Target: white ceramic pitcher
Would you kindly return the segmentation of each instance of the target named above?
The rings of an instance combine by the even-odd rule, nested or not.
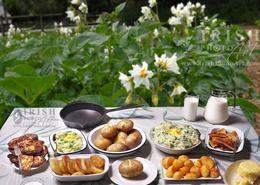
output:
[[[214,91],[208,100],[207,104],[205,108],[204,117],[209,123],[214,124],[220,124],[224,122],[229,118],[228,103],[227,97],[227,93],[223,92]],[[234,96],[232,92],[231,94]]]

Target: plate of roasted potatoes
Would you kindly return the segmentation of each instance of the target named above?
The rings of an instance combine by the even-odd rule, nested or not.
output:
[[[109,160],[105,155],[99,154],[75,154],[73,155],[66,155],[55,158],[50,159],[50,166],[52,175],[58,180],[61,181],[94,181],[102,179],[107,172],[109,168]]]
[[[163,158],[162,158],[161,162],[162,166],[162,178],[165,180],[220,180],[221,176],[218,168],[216,164],[215,160],[210,157],[206,156],[201,156],[200,158],[194,159],[195,158],[190,159],[187,155],[181,155],[176,158],[172,156],[167,156]]]
[[[98,152],[104,154],[109,157],[115,158],[129,155],[133,153],[141,147],[143,146],[146,140],[146,136],[144,132],[139,128],[135,126],[133,121],[128,119],[123,119],[125,120],[122,120],[117,123],[108,123],[100,126],[94,129],[89,133],[88,138],[89,146]]]

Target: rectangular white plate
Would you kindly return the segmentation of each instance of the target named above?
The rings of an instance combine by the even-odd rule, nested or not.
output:
[[[220,173],[219,177],[215,178],[211,178],[211,177],[206,178],[202,177],[194,179],[187,179],[181,178],[183,179],[178,179],[170,178],[165,176],[166,172],[166,168],[165,170],[162,166],[162,179],[169,181],[193,181],[208,180],[221,180],[222,178]],[[192,160],[194,162],[199,159],[189,159]],[[214,158],[213,160],[215,161]],[[217,165],[216,166],[218,169]],[[216,162],[215,163],[216,165]]]

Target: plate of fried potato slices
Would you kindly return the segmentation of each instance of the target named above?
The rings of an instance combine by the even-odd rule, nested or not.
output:
[[[167,156],[163,158],[162,159],[161,164],[162,162],[162,179],[167,180],[179,181],[186,180],[220,180],[221,178],[220,173],[215,160],[210,157],[206,156],[200,156],[202,157],[196,159],[190,158],[186,155],[181,155],[177,158],[176,158],[172,156]]]
[[[52,175],[58,180],[61,181],[65,181],[69,182],[74,181],[94,181],[102,179],[107,172],[109,168],[109,160],[105,155],[99,154],[76,154],[72,155],[66,155],[55,158],[50,159],[50,166]]]

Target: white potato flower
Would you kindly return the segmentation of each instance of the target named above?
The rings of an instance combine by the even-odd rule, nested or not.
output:
[[[145,6],[144,6],[142,7],[141,8],[141,12],[143,15],[145,20],[146,19],[151,19],[152,17],[151,9],[149,7]]]
[[[187,92],[185,88],[180,84],[177,84],[174,88],[172,93],[171,94],[172,97],[178,95],[182,94],[183,92]]]
[[[182,23],[181,24],[181,19],[179,17],[175,17],[173,16],[169,18],[168,23],[173,26],[174,25],[181,25]]]
[[[198,1],[196,4],[196,8],[200,8],[201,6],[201,5]]]
[[[149,4],[149,7],[153,8],[157,3],[157,1],[155,0],[148,0]]]
[[[87,15],[88,11],[88,7],[83,1],[79,7],[79,9],[82,13],[86,13]]]
[[[60,27],[59,32],[61,35],[70,36],[72,33],[72,29],[64,27]]]
[[[78,15],[74,17],[74,21],[77,23],[81,22],[79,21],[81,20],[79,15]]]
[[[150,85],[149,78],[151,78],[153,76],[153,72],[148,70],[148,65],[145,61],[144,63],[143,61],[142,66],[138,65],[132,65],[133,69],[129,71],[129,72],[133,78],[133,81],[135,85],[135,89],[136,88],[140,86],[143,85],[148,89],[150,89]]]
[[[120,76],[119,74],[119,79],[124,87],[125,87],[126,91],[129,92],[132,90],[132,77],[130,76],[128,76],[123,73],[119,72]]]
[[[177,57],[175,52],[170,58],[166,56],[166,54],[161,55],[161,57],[157,57],[159,56],[156,54],[155,55],[155,63],[154,63],[156,67],[157,67],[164,71],[169,71],[173,72],[177,74],[180,74],[179,69],[179,67],[177,63]]]
[[[158,29],[154,29],[153,34],[156,39],[157,37],[158,39],[159,33]]]
[[[79,5],[80,4],[80,0],[71,0],[71,4],[75,5]]]
[[[9,48],[11,46],[11,42],[8,40],[6,43],[5,47]]]
[[[75,20],[75,12],[71,10],[67,10],[66,12],[67,16],[70,20],[74,22]]]

